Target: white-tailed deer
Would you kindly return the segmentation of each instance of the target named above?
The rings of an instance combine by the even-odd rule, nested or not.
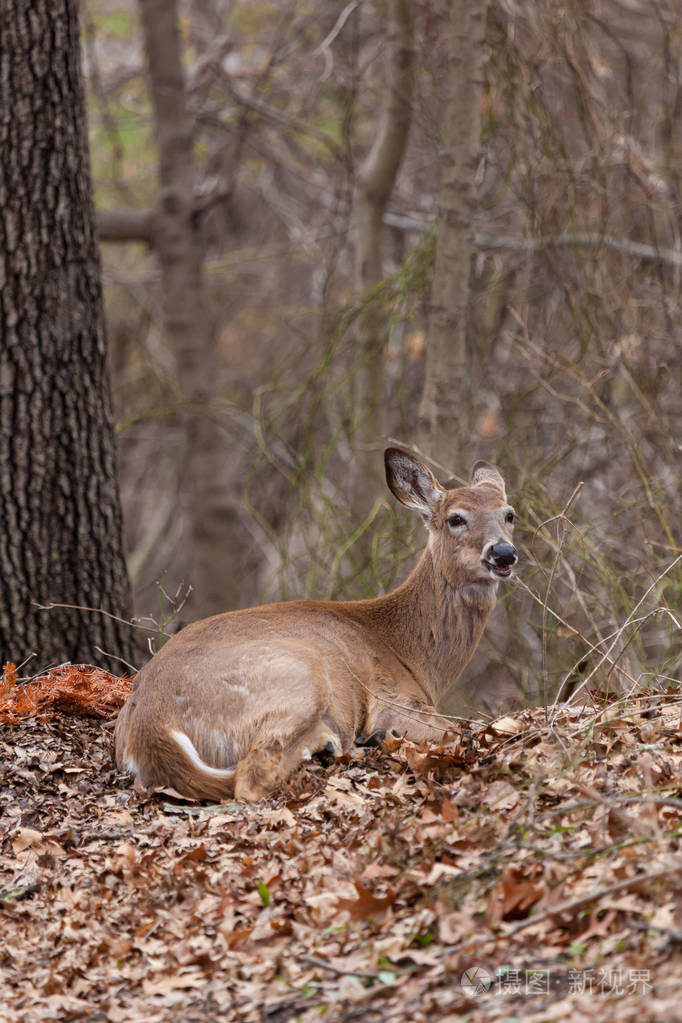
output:
[[[365,738],[391,729],[416,740],[441,737],[447,725],[434,709],[473,655],[495,601],[499,579],[509,577],[518,557],[511,540],[515,512],[506,502],[504,482],[498,471],[486,462],[476,462],[469,487],[452,489],[439,483],[425,465],[395,447],[385,451],[386,481],[398,501],[422,515],[429,532],[428,544],[416,568],[399,588],[379,598],[345,602],[298,601],[274,604],[222,614],[191,624],[173,637],[137,675],[130,698],[121,711],[116,726],[116,755],[119,768],[137,776],[145,786],[170,786],[189,797],[217,799],[229,796],[250,800],[260,799],[286,778],[299,763],[319,752],[341,754]]]

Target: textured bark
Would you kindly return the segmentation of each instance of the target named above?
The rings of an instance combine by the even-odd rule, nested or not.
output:
[[[0,152],[0,562],[0,657],[20,663],[35,651],[34,665],[68,660],[103,663],[97,648],[131,659],[132,630],[108,617],[79,610],[36,611],[32,602],[77,604],[125,616],[129,611],[129,588],[123,555],[98,251],[95,234],[80,53],[77,0],[4,0],[0,17]]]
[[[404,155],[411,123],[415,60],[411,0],[390,0],[387,32],[389,48],[386,88],[377,122],[375,140],[358,173],[353,202],[354,268],[354,284],[357,297],[361,300],[384,276],[382,245],[385,213]],[[362,517],[369,511],[383,476],[383,466],[379,454],[383,447],[383,402],[385,383],[384,351],[387,339],[384,308],[375,298],[364,311],[357,324],[357,341],[363,353],[355,381],[356,450],[354,464],[354,485],[353,506]],[[377,487],[367,486],[372,479],[377,483]]]
[[[480,145],[484,44],[487,3],[476,0],[451,0],[449,21],[450,59],[444,116],[441,189],[439,195],[439,222],[430,311],[424,388],[419,417],[421,446],[432,458],[449,467],[461,465],[472,430],[471,397],[478,387],[473,370],[475,364],[468,347],[467,328],[468,324],[474,202],[474,180]]]
[[[159,187],[157,207],[153,217],[154,241],[161,269],[163,297],[164,334],[175,359],[178,386],[185,404],[185,455],[182,476],[181,503],[186,522],[185,541],[190,563],[190,581],[194,591],[189,609],[192,617],[204,617],[236,605],[239,589],[233,566],[235,561],[235,514],[225,466],[229,455],[225,435],[210,417],[210,404],[216,389],[216,354],[202,276],[204,245],[194,197],[195,176],[193,123],[187,108],[176,0],[139,0],[159,156]]]

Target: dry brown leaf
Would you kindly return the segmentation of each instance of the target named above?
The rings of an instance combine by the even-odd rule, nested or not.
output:
[[[441,804],[441,814],[444,820],[448,822],[458,821],[460,814],[456,802],[445,796]]]
[[[509,736],[518,734],[523,731],[523,725],[516,717],[506,716],[494,720],[490,725],[490,729],[498,735],[505,736]]]
[[[180,973],[167,975],[155,980],[145,979],[142,984],[145,995],[164,995],[179,989],[198,988],[205,986],[206,982],[206,976],[202,973]]]
[[[546,889],[546,885],[543,878],[531,878],[526,875],[524,868],[518,868],[514,866],[508,866],[503,872],[492,893],[487,918],[491,926],[497,926],[502,920],[522,920],[528,917],[531,909],[542,897]]]
[[[387,895],[382,897],[377,897],[360,883],[355,881],[354,886],[358,894],[358,898],[352,899],[338,898],[336,902],[336,908],[341,911],[347,911],[353,920],[379,919],[386,913],[395,900],[395,893],[389,888]]]
[[[33,848],[40,845],[43,841],[43,837],[42,833],[33,829],[24,827],[20,827],[12,841],[13,850],[16,855],[28,848]]]
[[[534,734],[533,748],[486,738],[486,723],[472,723],[466,744],[418,747],[406,741],[325,770],[298,772],[295,797],[287,790],[258,805],[232,804],[227,816],[188,812],[193,804],[125,785],[111,763],[111,737],[95,721],[60,716],[5,726],[0,733],[0,757],[4,772],[0,798],[5,841],[0,847],[0,915],[2,919],[2,971],[22,997],[3,1002],[3,1023],[100,1014],[116,1023],[161,1023],[207,1013],[238,1023],[258,1023],[266,1006],[278,1007],[272,1018],[302,1018],[333,1014],[348,986],[367,1016],[379,1002],[392,1022],[468,1014],[471,1023],[483,1023],[520,1010],[498,994],[468,1002],[458,978],[473,963],[522,969],[547,962],[565,972],[605,961],[613,969],[649,968],[657,994],[643,999],[639,1018],[666,1023],[678,984],[674,935],[682,922],[682,898],[677,888],[678,808],[617,802],[619,797],[671,791],[682,772],[679,720],[649,698],[645,703],[657,748],[642,747],[637,727],[627,751],[569,769],[561,747],[580,759],[590,755],[577,712],[567,707],[549,736],[541,709],[518,717]],[[627,819],[655,824],[655,834],[613,844],[612,827]],[[600,895],[604,887],[670,866],[666,879]],[[356,982],[303,961],[305,956],[365,974]],[[603,1023],[618,1023],[619,1002],[599,1001]],[[267,908],[257,886],[261,879],[272,896]],[[618,746],[623,729],[603,733]],[[533,1003],[523,1004],[524,1018],[533,1018]],[[565,958],[571,942],[585,950]],[[628,721],[627,705],[612,716]],[[597,805],[580,790],[591,785]],[[558,903],[567,907],[559,918],[551,914]]]

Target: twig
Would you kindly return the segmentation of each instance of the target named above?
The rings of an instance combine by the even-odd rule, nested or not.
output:
[[[25,658],[21,663],[22,664],[17,665],[17,672],[21,671],[24,667],[29,661],[37,656],[37,652],[33,652],[29,654]]]
[[[603,797],[607,805],[615,804],[620,805],[643,804],[658,806],[667,806],[682,811],[682,800],[674,797],[642,796],[615,796],[607,798]],[[591,799],[571,804],[558,806],[542,813],[536,820],[538,825],[546,818],[572,813],[584,809],[589,809],[600,804],[602,800]]]
[[[105,657],[110,659],[119,661],[129,669],[133,674],[137,674],[139,669],[131,664],[122,657],[106,651],[96,645],[94,649]]]
[[[14,887],[0,892],[0,905],[10,901],[17,901],[27,897],[41,890],[41,883],[34,883],[27,885]]]
[[[653,839],[654,835],[651,825],[647,822],[633,818],[628,814],[616,808],[623,805],[616,802],[616,800],[606,796],[598,791],[593,787],[583,782],[577,778],[573,778],[572,781],[584,796],[595,801],[596,804],[606,807],[623,832],[638,838]],[[660,834],[660,828],[656,827],[656,831]]]
[[[533,239],[522,239],[506,236],[495,236],[484,234],[474,234],[472,243],[476,248],[485,249],[517,251],[532,253],[546,248],[561,247],[577,247],[598,248],[602,246],[622,254],[649,261],[665,262],[677,267],[682,267],[682,250],[676,249],[660,248],[626,239],[619,239],[611,235],[603,235],[596,233],[565,233],[555,236],[546,236]]]
[[[379,973],[351,969],[339,967],[315,956],[306,954],[298,957],[298,961],[319,967],[341,976],[354,976],[361,977],[373,980],[380,980]]]
[[[517,924],[506,932],[477,934],[445,947],[444,951],[449,955],[472,946],[477,946],[489,941],[498,941],[511,938],[521,931],[545,920],[567,913],[572,913],[609,895],[628,890],[641,884],[679,873],[679,866],[639,875],[594,891],[590,894],[574,900],[569,900],[531,916]]]
[[[314,55],[319,55],[327,48],[328,48],[340,32],[348,18],[360,4],[355,0],[346,6],[337,19],[332,29],[320,44],[316,48],[313,52]]]
[[[328,573],[328,580],[327,591],[325,595],[325,600],[330,600],[332,596],[337,574],[342,561],[348,551],[366,532],[370,527],[381,510],[386,507],[385,499],[381,498],[376,500],[371,510],[365,519],[350,535],[335,553],[331,566]]]
[[[629,638],[625,643],[618,656],[622,657],[630,644],[636,636],[641,625],[652,617],[659,614],[663,614],[668,616],[679,631],[682,627],[670,609],[664,606],[660,606],[655,608],[647,614],[637,619],[633,619],[629,624],[638,626],[632,632]],[[614,661],[607,673],[607,680],[616,665]]]
[[[223,804],[212,804],[208,806],[194,806],[166,803],[162,805],[163,812],[170,815],[184,815],[206,817],[214,817],[237,812],[244,813],[244,805],[234,802]]]
[[[631,889],[641,884],[660,879],[679,872],[679,866],[651,872],[647,874],[640,875],[606,886],[580,898],[564,902],[529,917],[525,920],[521,921],[509,930],[499,936],[503,938],[511,938],[522,930],[548,919],[559,916],[565,913],[572,913],[597,901],[607,896]]]
[[[471,720],[467,718],[444,714],[437,711],[433,708],[422,710],[416,707],[399,703],[383,696],[366,685],[351,668],[347,661],[344,660],[344,664],[349,672],[362,688],[374,698],[387,705],[394,708],[408,713],[408,717],[413,714],[429,717],[437,717],[447,721],[458,722],[470,724]],[[418,717],[413,718],[418,723],[422,723]]]
[[[301,120],[290,114],[285,114],[254,96],[246,96],[234,87],[228,77],[228,89],[235,102],[244,108],[253,110],[265,119],[275,123],[307,135],[327,146],[332,153],[338,153],[338,145],[333,137],[325,132],[316,129],[309,123]]]
[[[619,629],[607,636],[598,644],[594,644],[589,640],[577,629],[569,623],[550,607],[547,607],[547,611],[556,621],[584,643],[592,651],[598,651],[602,641],[606,642],[620,631]],[[528,593],[529,596],[538,603],[541,607],[545,607],[545,605],[540,597],[520,578],[516,577],[514,582]],[[609,663],[613,663],[629,682],[636,684],[638,680],[631,675],[615,661],[609,659]],[[569,677],[583,658],[582,656],[579,661],[574,666],[569,673]],[[558,690],[560,695],[564,682]],[[554,705],[559,701],[555,698]]]
[[[613,659],[609,656],[627,626],[631,624],[635,614],[652,591],[659,583],[682,559],[682,555],[678,555],[659,575],[650,585],[617,631],[614,639],[607,651],[603,654],[597,663],[586,677],[576,688],[565,703],[570,703],[581,690],[585,687],[606,660],[615,665],[618,659]],[[553,721],[556,717],[557,697],[550,708],[554,713]]]
[[[511,337],[528,359],[528,352],[534,353],[538,358],[566,375],[586,391],[595,406],[601,414],[601,419],[593,409],[589,409],[580,399],[554,392],[546,379],[541,376],[537,377],[539,384],[547,389],[560,400],[574,402],[595,420],[611,424],[621,436],[650,505],[656,514],[666,538],[673,547],[675,544],[670,525],[659,502],[655,500],[641,452],[630,430],[621,417],[617,416],[596,390],[595,381],[587,378],[571,363],[562,360],[532,341],[529,335],[527,324],[516,310],[511,307],[510,312],[524,332],[523,342]]]
[[[42,611],[47,611],[60,608],[65,609],[69,609],[91,613],[98,613],[133,628],[148,632],[158,633],[160,629],[151,629],[138,624],[134,621],[124,619],[101,608],[94,608],[85,606],[54,602],[44,605],[32,600],[31,605]]]
[[[539,525],[535,531],[535,535],[546,525],[554,521],[560,522],[556,551],[547,585],[542,617],[542,665],[543,687],[543,705],[547,708],[548,677],[547,672],[547,612],[549,599],[567,531],[567,514],[583,488],[584,482],[580,481],[574,489],[560,514],[549,519]]]
[[[659,933],[665,939],[662,945],[662,950],[666,948],[671,944],[678,944],[682,945],[682,928],[678,929],[674,929],[654,924],[652,922],[644,920],[631,920],[626,922],[626,926],[636,930]]]

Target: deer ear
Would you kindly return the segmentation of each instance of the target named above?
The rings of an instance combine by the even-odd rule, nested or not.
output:
[[[438,503],[443,497],[445,492],[428,468],[408,453],[396,448],[387,448],[384,455],[387,484],[397,500],[407,507],[419,512],[428,524]]]
[[[472,468],[471,479],[471,486],[477,486],[484,483],[492,486],[501,491],[502,495],[506,498],[505,483],[500,473],[494,466],[487,462],[482,460],[476,462]]]

